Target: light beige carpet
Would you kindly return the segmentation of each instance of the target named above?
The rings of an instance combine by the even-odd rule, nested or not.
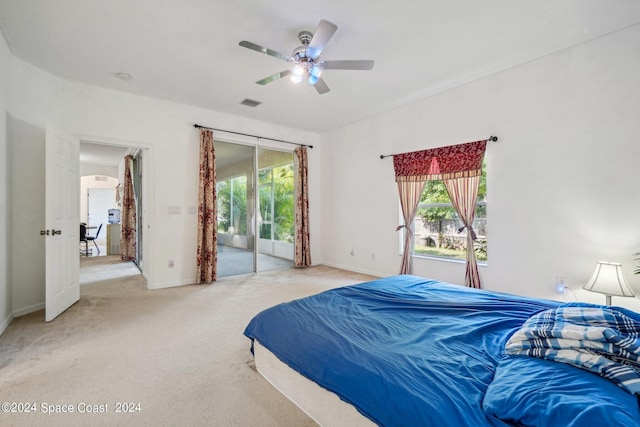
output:
[[[263,309],[281,302],[306,296],[332,288],[370,280],[372,277],[321,266],[298,270],[294,269],[221,279],[212,285],[186,286],[161,290],[147,290],[144,278],[131,265],[118,262],[117,257],[96,257],[82,260],[81,300],[51,323],[45,323],[42,311],[23,316],[14,320],[0,338],[0,401],[17,404],[11,409],[36,409],[29,413],[0,412],[0,425],[39,426],[313,426],[314,422],[266,382],[251,366],[250,342],[242,333],[250,318]],[[116,413],[118,403],[135,403],[132,413]],[[73,413],[45,413],[51,407],[55,410],[72,409]],[[88,409],[107,410],[103,413],[78,413]],[[106,279],[109,269],[114,270],[118,278]]]

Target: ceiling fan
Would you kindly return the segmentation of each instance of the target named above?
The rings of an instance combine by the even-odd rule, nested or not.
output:
[[[294,49],[291,55],[286,55],[247,41],[240,41],[240,46],[284,60],[295,64],[293,69],[285,70],[267,77],[256,82],[257,84],[264,85],[273,81],[289,76],[293,82],[298,83],[304,80],[315,87],[319,94],[326,94],[330,90],[321,76],[323,70],[335,69],[348,70],[371,70],[374,64],[374,60],[320,60],[321,53],[337,29],[337,25],[322,19],[314,33],[307,31],[300,32],[298,37],[302,45]]]

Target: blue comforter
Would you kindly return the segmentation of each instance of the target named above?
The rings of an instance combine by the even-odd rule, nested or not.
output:
[[[488,388],[493,380],[500,361],[506,357],[504,350],[506,341],[532,315],[546,309],[557,307],[560,303],[462,287],[407,275],[402,275],[336,289],[272,307],[258,314],[246,327],[245,336],[257,340],[290,367],[334,393],[377,424],[387,426],[466,426],[503,425],[520,422],[517,418],[520,414],[499,414],[503,405],[513,409],[515,404],[503,401],[512,395],[495,383],[496,398],[483,403]],[[514,377],[510,371],[504,378],[510,381]],[[589,372],[580,373],[602,380]]]
[[[336,289],[267,309],[254,318],[246,328],[245,335],[258,341],[289,366],[338,395],[376,423],[389,426],[446,425],[474,426],[491,425],[481,409],[483,396],[494,375],[496,365],[509,335],[520,327],[531,314],[555,306],[555,302],[536,300],[480,291],[406,275],[386,278],[353,286]]]

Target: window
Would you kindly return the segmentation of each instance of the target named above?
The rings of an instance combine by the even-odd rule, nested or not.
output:
[[[247,223],[247,176],[240,176],[238,177],[229,179],[222,181],[216,182],[217,198],[218,224],[218,231],[233,234],[246,235]]]
[[[294,239],[294,170],[293,161],[283,165],[265,168],[260,170],[258,174],[259,195],[260,207],[260,238],[263,239],[293,243]]]
[[[451,203],[443,182],[435,180],[426,182],[420,201],[413,226],[414,234],[414,256],[435,257],[466,260],[467,232],[466,228],[461,232],[457,231],[464,226]],[[487,233],[486,224],[487,210],[486,177],[486,162],[483,162],[482,175],[478,192],[473,227],[477,237],[474,247],[478,262],[486,262],[488,258],[487,249]]]
[[[259,238],[269,240],[293,243],[294,239],[294,181],[294,166],[291,153],[277,154],[281,157],[287,157],[287,163],[263,168],[258,171],[259,207],[258,218]],[[247,235],[247,226],[251,227],[252,217],[248,218],[248,207],[247,200],[248,178],[246,174],[237,177],[221,180],[216,183],[217,196],[218,232],[239,235]]]

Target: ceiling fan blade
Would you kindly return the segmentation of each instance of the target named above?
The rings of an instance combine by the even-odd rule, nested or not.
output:
[[[320,66],[324,69],[331,69],[354,70],[370,70],[373,68],[374,62],[373,60],[331,60],[327,61],[321,61]]]
[[[326,93],[330,91],[330,89],[322,78],[319,78],[315,85],[314,86],[320,95]]]
[[[285,61],[292,61],[292,57],[264,47],[253,43],[248,41],[243,41],[239,42],[240,47],[241,46],[267,55],[281,59]]]
[[[257,84],[264,85],[271,82],[288,76],[292,74],[292,70],[284,70],[284,71],[274,74],[258,81],[256,81]]]
[[[323,50],[326,45],[337,29],[336,25],[325,20],[321,20],[307,48],[307,56],[315,60],[319,57]]]

